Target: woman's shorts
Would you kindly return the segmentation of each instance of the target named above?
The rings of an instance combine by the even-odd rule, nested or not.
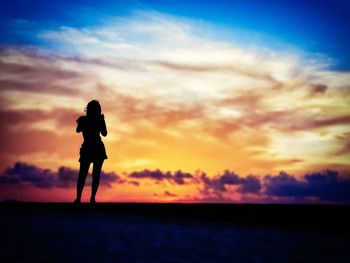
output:
[[[90,162],[103,161],[103,160],[108,158],[106,154],[106,151],[104,145],[102,141],[99,141],[95,142],[88,142],[90,143],[84,142],[82,145],[80,149],[80,155],[79,162]]]

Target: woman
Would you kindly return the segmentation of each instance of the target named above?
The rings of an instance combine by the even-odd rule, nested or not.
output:
[[[74,203],[81,203],[81,197],[88,171],[91,163],[93,163],[92,180],[92,187],[90,203],[95,203],[95,197],[98,189],[101,170],[104,160],[107,159],[105,148],[100,136],[100,132],[103,136],[107,136],[107,131],[103,113],[101,115],[101,106],[97,100],[92,100],[87,105],[86,110],[86,116],[80,116],[77,120],[77,126],[76,131],[77,133],[82,132],[84,141],[80,149],[80,168],[77,186],[77,196]]]

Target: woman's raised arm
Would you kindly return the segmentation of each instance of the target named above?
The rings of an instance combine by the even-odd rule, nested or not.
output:
[[[77,125],[76,132],[78,133],[82,131],[81,124],[82,126],[81,121],[82,117],[79,117],[76,121]]]
[[[107,136],[107,130],[105,121],[104,116],[105,115],[101,114],[101,128],[100,126],[101,130],[100,131],[101,133],[104,137]]]

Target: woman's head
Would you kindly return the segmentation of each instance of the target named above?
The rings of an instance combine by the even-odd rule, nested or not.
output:
[[[101,114],[101,108],[100,104],[98,100],[92,100],[87,104],[86,109],[86,115],[89,116],[100,116]]]

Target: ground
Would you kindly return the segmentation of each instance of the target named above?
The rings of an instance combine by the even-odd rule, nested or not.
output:
[[[104,210],[54,209],[0,209],[4,212],[0,216],[0,229],[1,247],[0,262],[141,262],[274,262],[347,262],[349,236],[336,233],[326,233],[301,229],[294,229],[266,226],[229,224],[221,222],[197,220],[189,218],[161,217],[144,214],[133,214],[121,212],[112,213]]]

